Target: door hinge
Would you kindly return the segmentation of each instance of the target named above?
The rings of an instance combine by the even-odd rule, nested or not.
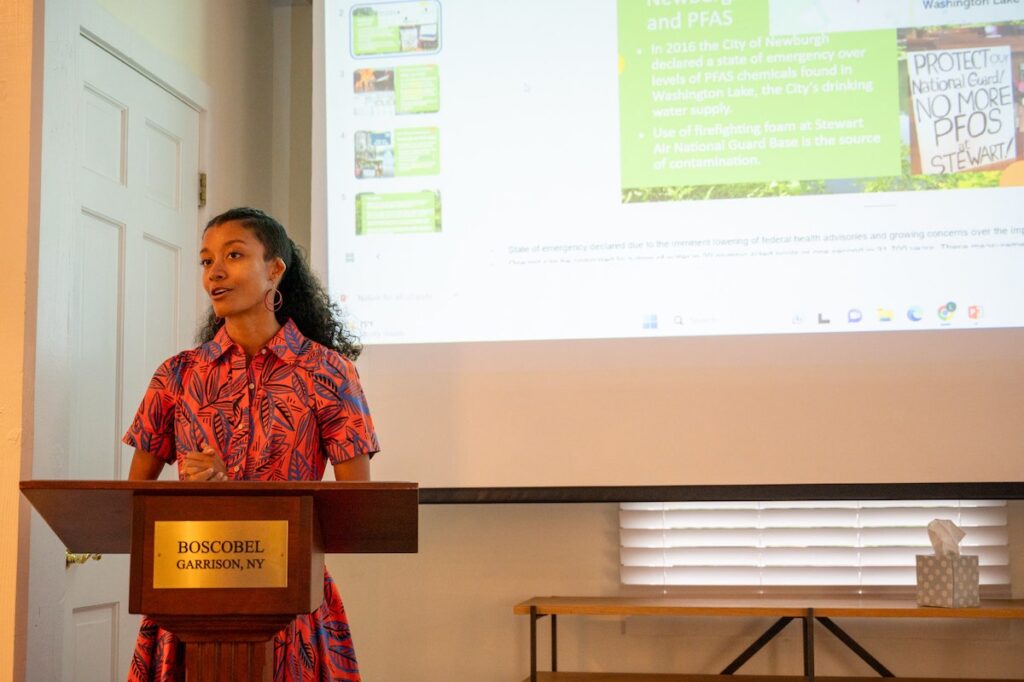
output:
[[[205,207],[207,202],[207,174],[203,172],[199,172],[199,181],[198,204],[199,208]]]

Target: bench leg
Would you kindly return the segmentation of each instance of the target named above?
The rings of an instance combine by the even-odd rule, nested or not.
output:
[[[530,606],[530,682],[537,682],[537,621],[545,616],[542,614],[538,614],[536,606]],[[557,672],[557,615],[551,613],[550,617],[551,627],[551,668],[552,672]]]
[[[537,682],[537,622],[538,618],[536,606],[530,606],[530,682]]]
[[[732,675],[744,664],[760,650],[792,621],[794,617],[782,617],[770,627],[753,643],[722,670],[721,675]]]
[[[816,617],[819,622],[864,661],[882,677],[894,677],[894,674],[875,658],[846,632],[839,626],[830,619],[826,617]]]
[[[557,614],[552,614],[550,617],[551,639],[551,672],[557,672]]]
[[[814,669],[814,637],[813,628],[815,619],[813,613],[813,608],[809,608],[807,614],[803,619],[803,643],[804,665],[804,675],[809,681],[813,682],[815,674]]]

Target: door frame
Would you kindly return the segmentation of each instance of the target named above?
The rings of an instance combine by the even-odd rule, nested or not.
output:
[[[209,166],[211,144],[209,119],[210,88],[183,65],[160,52],[92,0],[44,0],[42,16],[43,30],[34,33],[43,46],[34,48],[37,59],[42,56],[41,105],[34,116],[41,117],[41,146],[39,168],[39,230],[28,238],[39,240],[29,249],[40,257],[29,271],[34,291],[27,297],[36,325],[25,342],[34,349],[34,367],[26,367],[26,375],[36,378],[30,418],[24,419],[32,432],[24,435],[32,450],[21,476],[32,479],[63,479],[68,477],[67,440],[69,411],[66,398],[55,389],[56,377],[66,376],[73,369],[67,365],[71,350],[66,314],[69,306],[75,254],[63,234],[75,223],[78,210],[75,194],[67,189],[75,186],[78,169],[74,150],[78,145],[79,84],[78,45],[82,38],[92,42],[197,112],[199,123],[198,167],[203,173]],[[19,573],[28,583],[28,599],[19,599],[15,616],[15,647],[14,678],[26,679],[31,656],[33,679],[61,681],[62,657],[51,653],[63,649],[64,547],[36,513],[23,523],[20,545],[30,550],[19,554]],[[208,208],[199,208],[196,240],[207,217]]]

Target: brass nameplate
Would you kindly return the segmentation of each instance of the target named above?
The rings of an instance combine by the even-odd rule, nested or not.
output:
[[[265,521],[154,521],[153,587],[159,589],[174,588],[287,588],[288,548],[288,520],[271,520]]]

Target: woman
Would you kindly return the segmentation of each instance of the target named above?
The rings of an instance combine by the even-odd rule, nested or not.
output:
[[[238,207],[212,219],[204,231],[200,256],[203,285],[213,305],[200,334],[201,345],[170,358],[156,371],[124,442],[136,448],[128,479],[155,480],[165,465],[176,461],[181,481],[253,480],[320,480],[329,460],[337,480],[369,480],[369,458],[380,449],[353,363],[361,350],[343,328],[335,308],[280,223],[259,210]],[[324,602],[316,612],[299,618],[274,638],[274,681],[301,680],[360,680],[345,612],[336,587],[325,571]],[[129,681],[172,680],[182,663],[177,639],[145,618],[130,668]]]

